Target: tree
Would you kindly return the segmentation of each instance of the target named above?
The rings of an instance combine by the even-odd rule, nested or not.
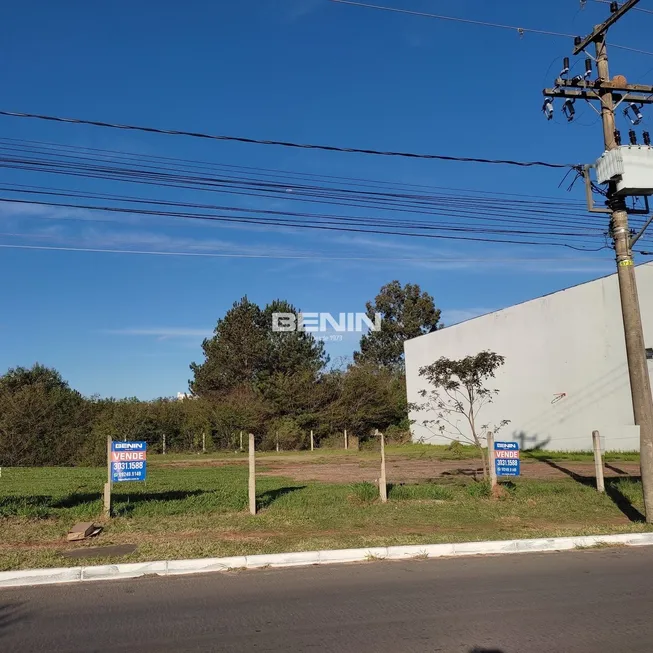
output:
[[[406,416],[406,403],[405,386],[402,377],[394,371],[371,364],[355,364],[339,375],[339,396],[328,409],[332,429],[340,431],[345,428],[362,438],[367,437],[376,428],[383,430],[392,424],[399,424]]]
[[[90,403],[79,393],[71,389],[56,370],[37,364],[30,369],[20,368],[11,369],[0,378],[0,466],[16,466],[69,465],[79,461],[79,455],[89,434],[92,415]]]
[[[4,390],[10,392],[16,392],[26,387],[39,387],[47,391],[58,389],[66,391],[71,389],[68,384],[56,369],[46,367],[37,362],[30,368],[18,367],[9,369],[4,375],[0,377],[0,390]]]
[[[503,427],[508,424],[510,420],[503,420],[494,425],[480,424],[479,414],[484,406],[492,402],[498,394],[498,390],[485,387],[486,383],[505,362],[505,357],[490,351],[484,351],[455,361],[442,357],[430,365],[419,368],[419,374],[427,380],[431,386],[431,390],[421,390],[420,395],[427,399],[426,403],[413,407],[422,411],[426,410],[435,413],[435,418],[422,421],[423,425],[436,434],[451,440],[462,440],[479,448],[483,462],[484,479],[489,474],[487,451],[483,448],[487,432],[491,431],[495,434]]]
[[[189,387],[194,394],[202,396],[221,395],[240,385],[253,382],[262,371],[267,351],[264,317],[258,305],[249,301],[246,296],[234,303],[231,309],[218,321],[212,338],[204,340],[202,344],[205,360],[203,364],[191,363],[194,379],[189,382]]]
[[[383,286],[374,301],[366,303],[366,314],[373,322],[377,313],[382,317],[380,330],[367,332],[361,339],[359,352],[354,353],[354,361],[361,363],[371,363],[382,367],[403,370],[404,362],[404,342],[409,339],[433,332],[438,328],[441,311],[435,307],[433,296],[423,292],[418,284],[407,284],[403,286],[396,280]]]
[[[282,300],[275,300],[263,309],[244,297],[238,302],[218,321],[212,338],[204,340],[202,344],[205,360],[202,364],[191,363],[194,379],[189,382],[192,393],[201,396],[222,396],[241,386],[248,386],[264,392],[271,377],[275,374],[291,374],[301,370],[309,370],[316,374],[323,368],[328,359],[324,352],[324,344],[315,340],[311,333],[302,331],[282,332],[272,330],[272,313],[299,313],[292,305]]]

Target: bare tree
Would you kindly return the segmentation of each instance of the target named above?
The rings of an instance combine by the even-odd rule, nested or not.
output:
[[[431,387],[420,391],[420,395],[426,399],[426,403],[413,406],[413,408],[435,414],[434,418],[424,420],[422,424],[435,434],[450,440],[463,441],[478,448],[483,462],[483,476],[487,479],[489,472],[488,454],[486,448],[488,430],[494,434],[510,422],[505,419],[494,425],[480,423],[479,415],[484,406],[492,402],[500,391],[485,387],[486,383],[505,362],[505,357],[490,351],[484,351],[472,356],[468,356],[459,360],[453,360],[443,357],[431,364],[420,368],[419,374],[427,380]]]

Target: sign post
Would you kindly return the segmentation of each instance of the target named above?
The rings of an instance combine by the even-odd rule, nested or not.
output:
[[[519,444],[516,442],[494,442],[494,448],[495,468],[496,476],[520,476],[520,455]]]
[[[494,436],[493,432],[488,432],[486,438],[487,436],[487,442],[488,464],[490,476],[491,488],[495,488],[497,485],[497,473],[495,463]]]
[[[104,485],[104,492],[103,496],[104,502],[104,516],[110,519],[112,510],[111,501],[112,477],[112,440],[110,434],[107,438],[107,481]]]

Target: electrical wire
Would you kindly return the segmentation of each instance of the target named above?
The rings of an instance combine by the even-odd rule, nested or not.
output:
[[[145,169],[111,167],[91,159],[82,159],[78,162],[36,159],[16,159],[2,156],[0,147],[0,167],[81,177],[178,188],[184,188],[258,197],[281,197],[289,201],[311,202],[398,211],[419,214],[440,214],[443,210],[464,214],[466,209],[477,209],[481,207],[490,215],[495,214],[510,217],[513,212],[529,208],[529,220],[537,221],[539,216],[549,216],[548,222],[554,223],[562,218],[563,223],[589,226],[596,224],[593,218],[577,216],[581,205],[563,205],[559,202],[538,202],[527,200],[511,200],[483,197],[444,195],[428,195],[373,191],[363,191],[340,188],[314,186],[285,181],[272,183],[232,177],[212,177],[171,174],[169,168],[161,174],[148,165]]]
[[[636,11],[643,12],[641,13],[653,14],[653,11],[638,7],[634,7],[633,10]],[[591,0],[594,2],[602,4],[611,4],[611,0]]]
[[[491,159],[472,157],[460,157],[444,155],[414,153],[398,151],[385,151],[370,149],[300,143],[285,141],[256,139],[247,137],[220,135],[181,130],[174,130],[143,126],[114,123],[84,119],[0,110],[0,115],[11,117],[24,118],[75,124],[80,124],[106,128],[136,131],[168,135],[182,136],[205,139],[263,145],[270,145],[303,149],[393,157],[477,163],[523,167],[568,168],[579,164],[567,164],[536,161],[521,161],[498,159]]]
[[[534,29],[470,19],[442,15],[403,9],[395,7],[365,3],[352,0],[330,0],[331,2],[360,7],[397,13],[407,14],[441,20],[458,22],[506,30],[515,31],[520,35],[527,33],[531,33],[550,36],[574,39],[578,35],[574,35],[547,30]],[[628,50],[642,54],[653,55],[653,53],[624,46],[612,43],[608,43],[611,47]]]
[[[446,187],[403,182],[390,182],[385,180],[320,174],[280,169],[243,166],[199,160],[161,156],[117,150],[111,150],[72,145],[46,141],[39,141],[0,137],[0,147],[5,146],[9,149],[39,153],[66,152],[82,153],[91,152],[97,154],[102,158],[142,162],[153,161],[175,170],[244,171],[255,176],[278,178],[281,175],[285,175],[331,183],[335,180],[350,186],[380,186],[384,188],[436,190],[453,191],[503,197],[527,197],[531,200],[552,200],[558,205],[563,204],[585,206],[584,202],[530,194],[499,192],[457,187]]]
[[[653,56],[653,52],[647,51],[626,46],[623,46],[612,43],[607,44],[611,47],[635,53],[642,54],[650,56]]]
[[[334,231],[435,239],[494,243],[563,247],[579,251],[597,252],[609,248],[605,245],[597,248],[577,246],[562,242],[556,242],[487,238],[476,236],[466,236],[425,233],[415,233],[411,231],[401,231],[377,228],[373,225],[362,227],[339,224],[334,226],[330,223],[309,223],[290,220],[269,219],[258,216],[233,216],[179,212],[158,211],[123,207],[102,206],[68,203],[58,203],[41,201],[37,202],[12,198],[0,197],[0,202],[56,207],[69,208],[153,216],[182,218],[194,220],[202,220],[242,224],[270,225],[280,227]],[[517,235],[529,236],[533,234],[526,233]]]
[[[330,0],[336,3],[362,7],[393,12],[413,15],[448,21],[458,22],[514,31],[516,31],[520,34],[529,33],[569,38],[573,39],[575,35],[551,31],[527,28],[520,27],[477,20],[415,11],[385,6],[364,3],[351,0]]]
[[[58,246],[19,245],[0,243],[0,248],[16,249],[64,251],[142,255],[226,258],[297,260],[320,261],[328,260],[345,261],[369,261],[378,264],[380,261],[379,257],[328,256],[317,254],[296,255],[292,254],[258,254],[236,253],[194,252],[144,250],[133,250]],[[604,262],[603,258],[579,258],[558,257],[550,258],[523,258],[503,257],[499,259],[483,258],[458,258],[392,257],[383,256],[383,260],[397,262],[425,262],[454,265],[475,263],[484,264],[502,263],[511,264],[516,262],[527,263],[573,263],[593,261]]]

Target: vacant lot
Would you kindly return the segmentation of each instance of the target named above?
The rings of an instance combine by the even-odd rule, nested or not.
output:
[[[613,478],[608,481],[608,495],[599,495],[592,487],[591,468],[582,462],[552,461],[560,470],[542,462],[524,463],[524,469],[543,467],[559,472],[559,478],[537,479],[529,473],[507,486],[503,499],[489,498],[486,485],[455,469],[474,469],[474,460],[445,461],[410,455],[402,457],[391,449],[389,453],[389,504],[378,503],[376,486],[362,481],[376,477],[377,453],[296,454],[262,456],[257,486],[258,516],[247,514],[247,469],[236,456],[212,458],[171,456],[150,462],[147,482],[116,484],[114,494],[115,517],[105,525],[102,534],[91,541],[70,544],[64,540],[69,527],[77,521],[94,520],[101,525],[101,490],[106,470],[77,468],[3,469],[0,481],[0,570],[22,567],[77,565],[81,561],[62,556],[65,552],[91,546],[131,544],[137,547],[133,553],[119,558],[101,557],[82,560],[82,564],[367,546],[635,531],[647,529],[641,522],[641,490],[638,478]],[[435,479],[402,485],[399,478],[403,472],[410,479],[411,465],[440,470],[422,477]],[[330,482],[308,479],[323,473]],[[450,474],[440,465],[449,465]]]
[[[326,483],[353,483],[362,481],[375,482],[379,476],[380,453],[373,451],[358,452],[341,450],[319,451],[311,452],[265,453],[259,455],[260,463],[257,470],[263,475],[281,476],[298,481],[318,481]],[[473,447],[464,447],[456,453],[446,447],[417,445],[387,447],[387,466],[388,482],[410,483],[441,480],[453,477],[477,477],[482,474],[482,463]],[[594,475],[593,455],[589,452],[569,454],[542,452],[522,453],[522,477],[545,480]],[[215,455],[191,455],[151,456],[152,463],[158,467],[174,468],[191,467],[218,467],[228,465],[247,464],[247,454],[219,454]],[[631,453],[613,453],[606,456],[605,476],[610,477],[639,476],[639,455]]]

